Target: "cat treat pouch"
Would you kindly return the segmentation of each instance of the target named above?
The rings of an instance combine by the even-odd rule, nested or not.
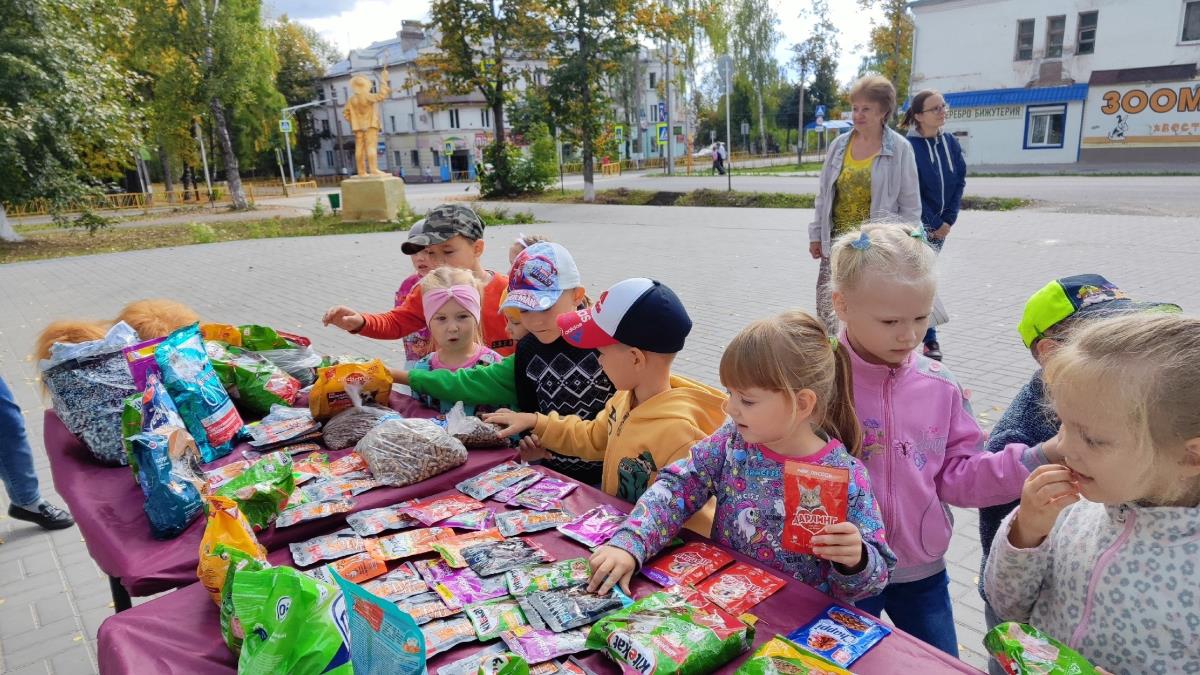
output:
[[[847,517],[849,476],[849,469],[814,465],[798,462],[789,462],[785,465],[784,488],[784,502],[786,518],[783,531],[782,546],[787,551],[812,554],[812,537],[818,534],[828,525],[845,522]]]

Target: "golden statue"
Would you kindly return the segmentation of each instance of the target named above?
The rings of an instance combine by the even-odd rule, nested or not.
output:
[[[377,93],[371,93],[372,82],[365,75],[356,75],[349,81],[353,92],[344,109],[344,117],[349,122],[355,137],[355,157],[358,176],[379,175],[389,175],[379,169],[377,155],[377,139],[382,126],[378,103],[387,99],[390,91],[386,58],[385,52]]]

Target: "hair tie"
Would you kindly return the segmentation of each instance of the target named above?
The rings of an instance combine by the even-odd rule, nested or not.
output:
[[[529,244],[526,241],[526,235],[523,233],[519,233],[517,238],[516,238],[514,243],[521,245],[522,249],[528,248]]]
[[[861,232],[859,237],[850,244],[852,248],[861,251],[865,251],[870,247],[871,243],[870,239],[866,231]]]
[[[833,335],[829,335],[827,338],[829,342],[831,348],[835,353],[838,348],[839,341],[837,337]]]

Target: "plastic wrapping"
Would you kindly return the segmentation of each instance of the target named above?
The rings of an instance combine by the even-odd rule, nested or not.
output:
[[[586,642],[589,629],[585,627],[557,633],[553,631],[523,626],[514,628],[501,634],[502,639],[509,649],[532,665],[587,650]]]
[[[623,524],[626,518],[625,514],[606,504],[600,504],[566,524],[559,525],[557,529],[565,536],[581,543],[590,548],[595,548],[607,542]]]
[[[500,634],[516,627],[529,625],[521,608],[516,601],[510,598],[498,598],[467,606],[464,611],[475,629],[477,638],[481,641],[488,641],[498,638]]]
[[[788,639],[823,658],[841,666],[848,667],[892,632],[890,628],[874,618],[836,605],[832,605],[815,619],[788,634]]]
[[[285,452],[274,452],[253,463],[250,467],[217,490],[217,494],[234,499],[249,522],[256,529],[265,529],[286,506],[295,488],[292,458]]]
[[[267,415],[274,405],[292,405],[301,386],[299,381],[262,356],[254,352],[219,342],[210,341],[205,343],[206,352],[222,384],[240,409],[255,417]]]
[[[466,448],[434,423],[421,419],[389,419],[374,427],[356,446],[356,450],[365,460],[372,474],[384,484],[401,487],[422,481],[466,463],[467,459]]]
[[[1077,652],[1034,627],[1014,622],[1006,622],[1000,624],[987,633],[984,640],[985,646],[1005,671],[1013,675],[1035,674],[1042,675],[1096,675],[1097,669]]]
[[[849,671],[831,664],[807,651],[783,637],[777,636],[764,644],[737,670],[735,675],[851,675]]]
[[[400,530],[416,526],[420,523],[404,513],[404,508],[413,502],[403,502],[390,506],[358,512],[347,516],[347,523],[355,532],[364,537],[377,535],[388,530]]]
[[[505,447],[511,445],[509,439],[500,435],[501,427],[484,421],[478,417],[466,415],[464,411],[463,402],[459,401],[446,414],[447,432],[462,442],[467,449]]]
[[[711,601],[734,616],[739,616],[785,586],[787,581],[760,568],[743,562],[738,562],[695,586],[698,591]]]
[[[556,590],[586,584],[590,577],[592,569],[588,558],[575,558],[548,565],[521,568],[508,571],[506,577],[508,591],[515,597],[529,595],[537,591]]]
[[[463,493],[480,500],[487,498],[514,484],[532,475],[541,475],[530,466],[510,461],[491,468],[484,472],[458,483],[455,487]]]
[[[217,549],[234,550],[266,564],[266,550],[258,541],[245,518],[232,500],[217,496],[207,496],[207,520],[199,551],[199,562],[197,568],[197,577],[215,602],[220,604],[231,558],[220,554]]]
[[[363,584],[363,588],[374,595],[393,602],[415,595],[430,591],[429,587],[419,575],[411,563],[404,563],[381,577]]]
[[[244,629],[234,610],[232,600],[232,582],[238,572],[245,571],[256,571],[270,567],[266,562],[241,550],[218,543],[213,554],[227,563],[227,570],[220,594],[219,606],[221,631],[228,648],[236,654],[240,653],[245,634]]]
[[[194,438],[206,463],[228,454],[232,448],[232,440],[244,424],[242,420],[212,367],[199,334],[198,326],[193,324],[173,332],[158,347],[155,354],[164,382],[188,429]]]
[[[633,601],[615,588],[608,594],[603,596],[589,592],[585,586],[580,585],[557,590],[536,591],[526,598],[528,605],[534,609],[548,628],[555,632],[563,632],[593,623],[602,617],[626,606]]]
[[[322,436],[326,446],[333,450],[354,446],[375,426],[385,417],[401,418],[390,408],[374,405],[361,406],[357,404],[333,415],[325,424],[322,430]],[[352,400],[357,401],[356,397],[352,395]]]
[[[482,578],[469,569],[460,569],[442,577],[433,589],[449,608],[462,608],[468,605],[507,596],[508,592],[503,577],[497,577]]]
[[[258,350],[257,353],[270,361],[297,380],[303,388],[314,384],[316,377],[316,369],[322,365],[323,357],[312,349],[307,347],[298,348]]]
[[[351,529],[344,529],[334,533],[317,537],[307,541],[289,544],[289,548],[296,565],[302,567],[308,566],[323,560],[333,560],[367,550],[367,541],[356,535]]]
[[[502,573],[520,567],[554,561],[553,557],[537,544],[521,538],[515,538],[497,542],[488,542],[463,548],[461,553],[470,568],[481,576],[489,576]]]
[[[504,536],[513,536],[525,533],[535,532],[562,526],[571,522],[574,516],[565,510],[552,510],[544,511],[516,510],[503,512],[497,515],[497,527]]]
[[[453,516],[486,508],[483,503],[464,495],[457,494],[449,496],[426,499],[406,507],[406,513],[427,526],[435,524]]]
[[[353,404],[346,390],[348,384],[360,391],[361,405],[373,404],[386,405],[390,395],[392,384],[392,376],[379,358],[366,363],[345,363],[319,369],[317,377],[309,396],[309,406],[315,419],[326,420],[338,412],[350,408]]]

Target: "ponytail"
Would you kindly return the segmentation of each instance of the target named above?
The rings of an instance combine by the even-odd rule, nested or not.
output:
[[[833,394],[828,403],[825,418],[825,426],[846,448],[850,454],[856,458],[861,458],[863,439],[863,432],[854,407],[852,366],[846,347],[833,341],[836,366],[836,380]]]
[[[940,92],[931,89],[927,89],[919,92],[913,96],[899,124],[901,128],[908,128],[915,124],[919,132],[920,130],[920,125],[915,116],[923,111],[925,101],[932,96],[936,95]]]

